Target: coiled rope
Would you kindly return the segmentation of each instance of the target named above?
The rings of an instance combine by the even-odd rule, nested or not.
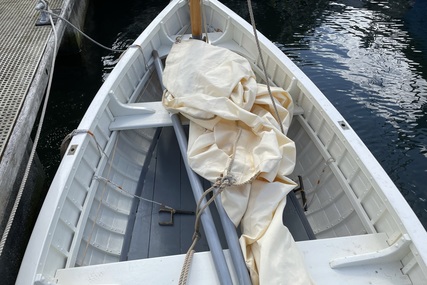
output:
[[[8,236],[15,217],[15,215],[22,197],[23,191],[27,181],[33,161],[35,155],[41,132],[45,116],[51,88],[57,50],[57,34],[55,26],[50,14],[49,17],[51,24],[54,37],[54,49],[53,53],[52,64],[49,76],[48,84],[40,118],[37,130],[35,136],[33,144],[23,177],[17,195],[16,199],[0,242],[0,257],[1,255]]]

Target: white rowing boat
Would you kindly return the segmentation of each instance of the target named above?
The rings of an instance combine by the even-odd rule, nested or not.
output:
[[[394,184],[350,126],[313,83],[269,40],[260,35],[259,42],[275,102],[280,102],[277,114],[270,105],[265,85],[256,82],[266,83],[252,27],[229,9],[217,1],[202,1],[203,31],[208,43],[190,39],[190,10],[187,0],[174,0],[167,6],[124,54],[97,94],[76,131],[53,181],[35,226],[18,275],[17,284],[178,284],[186,253],[192,242],[195,217],[178,210],[194,211],[203,189],[224,173],[222,192],[215,200],[218,209],[211,207],[200,215],[203,225],[202,238],[198,243],[188,273],[188,284],[280,284],[425,284],[427,277],[427,233]],[[185,114],[184,125],[190,120],[190,129],[181,125],[181,117],[168,111]],[[283,131],[275,119],[278,112],[281,117]],[[165,73],[162,77],[162,59],[166,59]],[[237,234],[233,223],[243,225]],[[217,95],[229,89],[229,97]],[[297,183],[303,191],[291,191]],[[191,170],[190,166],[205,179],[201,179]],[[163,95],[162,78],[167,91]],[[194,96],[201,90],[204,96]],[[186,131],[190,137],[187,146]]]

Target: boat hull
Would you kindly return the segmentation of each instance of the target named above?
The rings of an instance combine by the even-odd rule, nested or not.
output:
[[[158,128],[172,126],[169,115],[158,102],[162,94],[161,85],[154,81],[153,51],[157,50],[161,58],[165,58],[176,39],[186,38],[189,27],[189,10],[186,1],[172,1],[127,50],[98,92],[82,120],[58,169],[40,213],[20,269],[17,284],[26,284],[55,282],[64,275],[63,284],[74,284],[69,276],[84,275],[77,270],[89,272],[95,268],[106,270],[102,265],[128,262],[128,239],[135,207],[135,196],[140,194],[140,184],[144,182],[158,139]],[[298,175],[303,179],[308,206],[305,216],[317,240],[296,242],[306,259],[313,278],[317,284],[337,284],[343,282],[358,284],[369,282],[382,284],[422,284],[427,278],[427,234],[415,215],[391,180],[351,127],[324,95],[291,60],[263,35],[259,36],[270,84],[284,88],[293,98],[296,110],[288,135],[295,143],[297,150],[297,163],[291,178],[298,182]],[[209,29],[208,37],[211,44],[229,49],[247,58],[256,74],[261,75],[261,63],[250,25],[218,1],[202,1]],[[390,273],[398,274],[391,282],[386,277]],[[343,269],[331,268],[330,262],[339,264]],[[355,244],[366,245],[354,251]],[[382,274],[375,274],[380,268],[386,268]],[[179,268],[182,257],[174,261]],[[100,283],[112,280],[99,278]],[[352,262],[339,260],[344,257]],[[319,253],[327,248],[327,254]]]

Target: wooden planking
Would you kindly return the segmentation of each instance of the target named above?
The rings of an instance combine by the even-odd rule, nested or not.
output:
[[[295,140],[297,148],[300,146],[302,149],[297,149],[297,162],[294,175],[302,175],[305,183],[309,205],[307,215],[309,221],[317,238],[333,237],[345,235],[365,233],[366,231],[363,227],[359,218],[351,211],[354,207],[352,206],[344,192],[343,186],[339,182],[334,174],[330,176],[332,164],[327,165],[324,159],[318,168],[312,168],[314,162],[312,158],[323,157],[318,147],[323,147],[323,151],[327,154],[326,157],[332,154],[328,152],[315,134],[311,135],[318,140],[308,137],[308,131],[312,131],[310,127],[301,116],[293,122],[289,132],[290,138]],[[306,111],[303,116],[316,117],[315,112],[311,112],[307,115]],[[321,127],[321,124],[317,123],[311,126]],[[303,106],[307,107],[307,103],[301,102]],[[338,154],[334,153],[338,157],[341,153]],[[321,181],[317,186],[317,181]],[[315,143],[306,143],[312,141]]]
[[[160,136],[157,147],[157,154],[158,160],[157,162],[155,183],[156,187],[154,194],[154,200],[177,209],[181,208],[179,201],[181,200],[180,193],[180,154],[173,130],[170,128],[164,128]],[[175,218],[174,226],[158,226],[159,216],[156,212],[159,208],[156,208],[152,216],[152,225],[151,229],[149,257],[153,257],[180,253],[180,231],[181,220],[178,214]]]
[[[137,211],[135,219],[134,227],[127,257],[128,260],[132,260],[144,258],[148,258],[149,250],[150,237],[151,227],[152,218],[151,217],[154,210],[154,204],[141,200],[139,202]],[[147,170],[143,183],[141,196],[146,199],[153,200],[155,181],[155,174],[157,163],[157,158],[155,154],[151,159],[151,161]],[[157,153],[157,149],[155,149],[153,153]]]
[[[181,269],[186,255],[177,255],[171,256],[148,259],[144,259],[85,267],[80,267],[63,269],[59,269],[55,277],[58,284],[66,285],[97,284],[160,284],[164,285],[169,284],[171,285],[176,284],[179,279]],[[210,252],[202,252],[194,254],[192,265],[187,284],[192,284],[215,285],[220,284],[216,273]],[[239,284],[232,268],[232,261],[228,250],[224,250],[224,254],[232,276],[232,284]]]
[[[144,198],[151,199],[177,209],[195,211],[196,205],[186,171],[180,153],[173,129],[169,127],[163,128],[146,176],[143,187],[142,194]],[[174,226],[161,226],[158,224],[160,217],[163,222],[169,219],[168,214],[163,214],[159,217],[159,206],[151,203],[140,201],[129,249],[128,260],[155,257],[185,253],[191,244],[194,227],[195,215],[174,215]],[[220,236],[221,244],[226,248],[225,238],[220,226],[219,218],[215,209],[211,206],[211,210]],[[196,247],[196,251],[204,251],[209,250],[206,239],[202,230],[202,237],[199,241]],[[203,183],[205,188],[211,187],[209,183],[205,181]]]

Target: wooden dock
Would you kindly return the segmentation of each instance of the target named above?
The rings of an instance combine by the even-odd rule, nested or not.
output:
[[[10,1],[6,0],[0,0],[0,151],[0,237],[2,237],[19,188],[28,157],[28,152],[32,145],[30,136],[37,117],[38,112],[45,94],[54,54],[54,38],[51,25],[36,25],[40,18],[40,11],[36,10],[37,1],[19,0]],[[87,0],[51,0],[48,7],[70,21],[80,27],[86,14]],[[56,24],[57,38],[59,47],[65,32],[70,35],[75,32],[63,21],[58,20]],[[26,189],[31,190],[36,181],[28,181]]]
[[[13,1],[1,0],[0,7],[0,118],[0,226],[0,234],[3,234],[4,220],[10,216],[8,212],[13,204],[20,182],[16,180],[22,165],[26,163],[24,156],[26,148],[30,140],[30,134],[36,118],[45,90],[53,52],[53,46],[50,42],[52,29],[50,25],[42,26],[35,25],[41,13],[35,9],[36,1],[19,0]],[[54,0],[50,2],[51,8],[61,8],[63,0]]]

